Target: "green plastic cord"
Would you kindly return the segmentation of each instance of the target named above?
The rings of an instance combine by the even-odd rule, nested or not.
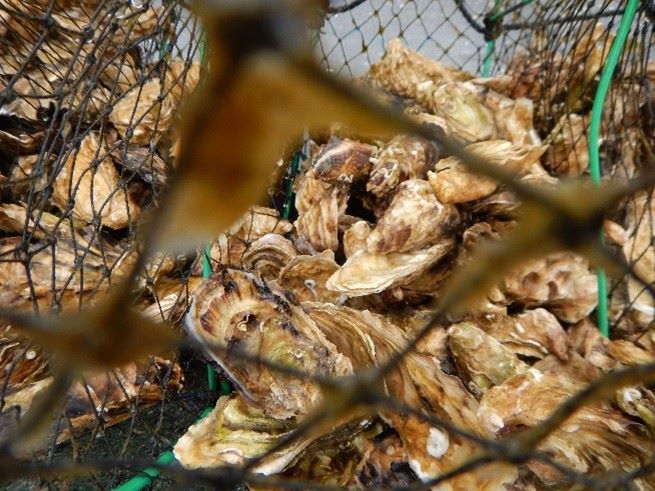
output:
[[[491,75],[492,61],[492,57],[494,52],[495,46],[495,40],[492,38],[486,42],[485,51],[485,55],[483,60],[482,75],[484,77],[488,77]],[[490,17],[491,20],[496,20],[497,18],[498,10],[500,6],[501,0],[494,0],[494,6],[492,10],[492,14]]]
[[[628,0],[621,22],[602,71],[597,91],[593,103],[589,133],[589,152],[591,181],[599,187],[601,180],[601,173],[599,149],[598,143],[602,119],[603,107],[617,65],[628,35],[640,0]],[[607,280],[605,272],[602,268],[597,268],[598,304],[597,313],[599,330],[603,336],[609,337],[609,328],[607,298]],[[602,232],[599,240],[604,241]]]

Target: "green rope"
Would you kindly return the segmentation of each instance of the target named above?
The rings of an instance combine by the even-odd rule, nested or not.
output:
[[[485,48],[485,55],[483,60],[482,75],[484,77],[488,77],[491,75],[492,63],[492,58],[495,48],[495,40],[491,38],[487,40]],[[493,21],[498,19],[498,11],[500,6],[501,0],[494,0],[494,6],[492,10],[492,14],[488,18]]]
[[[601,172],[599,148],[598,143],[602,119],[603,107],[617,65],[628,35],[640,0],[628,0],[624,13],[615,38],[602,71],[592,109],[588,143],[589,147],[590,169],[591,179],[594,184],[599,186],[601,182]],[[599,330],[603,336],[609,337],[609,327],[607,297],[607,280],[605,272],[602,268],[597,268],[598,300],[597,314]],[[604,240],[602,231],[600,241]]]

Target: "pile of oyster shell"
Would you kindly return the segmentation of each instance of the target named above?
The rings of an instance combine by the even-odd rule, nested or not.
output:
[[[152,53],[154,45],[175,43],[177,4],[157,5],[153,2],[44,1],[0,0],[0,87],[2,94],[0,141],[0,305],[19,309],[70,312],[99,301],[134,267],[138,255],[133,235],[142,213],[155,206],[175,163],[177,134],[174,125],[181,102],[196,86],[200,73],[200,62],[174,57],[175,50]],[[158,402],[166,391],[179,391],[182,387],[182,373],[177,363],[161,359],[125,367],[111,376],[88,379],[86,389],[74,388],[70,399],[71,431],[81,431],[101,421],[108,426],[130,415],[133,405]],[[48,361],[39,350],[20,339],[9,324],[1,323],[0,330],[0,392],[4,401],[2,424],[27,410],[34,396],[53,382],[48,375]],[[135,299],[150,317],[161,320],[161,306],[176,299],[186,287],[176,274],[177,258],[161,255],[151,259],[140,277]],[[87,404],[79,402],[86,390]]]
[[[188,469],[249,463],[253,472],[340,486],[398,486],[439,476],[483,450],[471,440],[428,423],[402,408],[353,408],[277,447],[318,408],[338,405],[319,384],[243,358],[243,353],[323,377],[348,376],[382,364],[406,345],[426,319],[452,272],[471,258],[471,250],[508,235],[515,225],[518,198],[509,190],[487,178],[471,174],[463,163],[428,140],[401,134],[387,141],[364,141],[336,126],[329,141],[315,142],[294,182],[296,219],[284,219],[273,208],[253,207],[211,246],[212,276],[197,287],[184,323],[191,336],[211,346],[206,350],[236,387],[234,394],[221,396],[212,412],[180,438],[173,452]],[[503,278],[480,303],[438,326],[385,377],[378,390],[406,405],[444,420],[473,435],[494,440],[537,425],[562,402],[607,371],[655,360],[652,299],[630,282],[623,284],[621,308],[630,327],[604,339],[594,324],[597,295],[596,277],[583,257],[567,251],[526,262]],[[484,80],[417,54],[394,39],[382,59],[369,70],[368,81],[384,99],[397,99],[415,121],[436,126],[488,160],[537,186],[556,186],[561,178],[588,171],[587,143],[578,142],[575,114],[542,138],[535,129],[534,108],[543,95],[520,89],[531,82],[517,60],[506,75]],[[637,386],[618,391],[613,399],[583,407],[538,447],[555,460],[583,474],[635,469],[649,460],[655,450],[655,396],[650,386]],[[637,197],[624,219],[606,223],[609,240],[650,284],[655,281],[653,234],[654,200]],[[530,461],[519,467],[498,463],[455,476],[438,489],[560,489],[566,481],[563,475],[541,462]],[[577,71],[575,57],[595,40],[587,39],[559,61]],[[651,478],[636,479],[638,489],[655,489]],[[201,274],[199,262],[192,273]]]

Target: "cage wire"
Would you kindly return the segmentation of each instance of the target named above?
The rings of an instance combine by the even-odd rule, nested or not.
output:
[[[1,3],[0,182],[0,272],[2,305],[32,312],[72,312],[101,300],[135,263],[139,250],[136,232],[143,217],[158,206],[175,166],[177,109],[200,80],[201,28],[183,2],[87,1],[78,3],[7,0]],[[566,177],[586,176],[590,171],[590,148],[599,143],[602,179],[631,178],[655,165],[653,30],[655,5],[640,1],[604,101],[598,142],[589,139],[594,104],[609,51],[629,2],[556,0],[470,1],[410,1],[356,0],[329,2],[316,37],[315,53],[328,71],[346,78],[362,78],[395,38],[425,56],[488,79],[480,84],[514,99],[524,97],[534,102],[534,128],[548,148],[541,161],[550,174]],[[191,349],[87,378],[73,387],[47,443],[32,457],[35,462],[128,462],[79,478],[46,479],[35,476],[9,484],[10,490],[33,486],[112,489],[136,474],[142,479],[132,486],[166,487],[176,482],[142,470],[161,457],[216,398],[216,385],[208,389],[203,355]],[[196,257],[157,256],[147,263],[139,278],[133,303],[151,318],[179,324],[189,306],[189,296],[211,273],[231,268],[275,276],[277,259],[260,240],[268,233],[289,237],[298,214],[295,204],[296,179],[317,160],[317,144],[309,141],[294,155],[281,182],[269,195],[269,207],[256,206]],[[607,243],[629,263],[643,282],[627,277],[610,279],[608,297],[611,338],[633,342],[652,353],[653,300],[644,284],[652,281],[653,194],[642,191],[616,206],[606,227]],[[1,431],[7,432],[30,406],[32,394],[52,383],[46,357],[5,323],[0,341]],[[373,487],[388,485],[411,488],[420,484],[414,468],[400,460],[391,465],[393,477],[377,475],[375,467],[359,467],[359,484]],[[387,424],[373,440],[369,456],[397,436]],[[641,478],[640,489],[648,489],[650,478],[635,474],[610,482],[628,486],[632,478]],[[290,479],[316,464],[306,459],[285,473]],[[218,365],[210,360],[209,373],[218,373],[224,394],[230,390]],[[301,287],[313,292],[317,285],[303,280]],[[577,483],[592,487],[580,472]],[[646,461],[641,474],[650,472]]]

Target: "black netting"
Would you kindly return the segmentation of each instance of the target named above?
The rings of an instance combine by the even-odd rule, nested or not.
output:
[[[228,129],[245,121],[256,139],[271,136],[248,120],[249,112],[285,121],[273,108],[249,107],[246,96],[234,110],[230,81],[248,82],[248,64],[233,63],[269,48],[292,59],[300,42],[277,11],[243,2],[244,18],[232,14],[235,2],[204,2],[210,34],[223,33],[205,69],[205,38],[198,19],[183,1],[0,1],[0,302],[4,319],[0,326],[0,458],[17,459],[8,488],[112,489],[151,466],[170,465],[138,484],[155,488],[206,486],[222,489],[421,488],[443,484],[450,489],[652,489],[655,407],[651,384],[654,358],[655,218],[651,172],[655,167],[655,5],[640,1],[603,102],[598,142],[589,141],[604,69],[630,1],[520,0],[368,0],[317,2],[309,8],[312,50],[324,70],[375,94],[376,100],[401,110],[405,118],[392,137],[375,137],[335,124],[326,132],[304,131],[304,144],[269,166],[283,168],[267,194],[203,249],[184,254],[154,251],[142,231],[191,172],[180,139],[192,122],[181,120],[180,111],[211,70],[229,70],[213,88],[221,93],[215,113],[195,116],[204,126]],[[24,451],[14,431],[46,393],[69,375],[48,357],[51,350],[19,334],[20,314],[71,314],[100,308],[127,280],[130,304],[146,318],[186,334],[182,343],[109,371],[85,369],[43,415],[48,437]],[[572,198],[563,182],[590,177],[597,142],[603,183],[642,179],[629,193],[603,187],[607,203],[594,198],[600,192],[580,187]],[[528,229],[516,210],[522,200],[539,241],[479,251],[474,246]],[[611,274],[607,292],[610,339],[601,338],[596,328],[602,322],[593,263],[600,258]],[[609,396],[565,422],[555,411],[569,396],[586,405],[583,391]],[[309,114],[294,98],[272,83],[287,111]],[[479,303],[461,305],[490,278],[497,286]],[[538,255],[528,264],[505,272],[506,258],[526,259],[525,244]],[[311,91],[328,125],[334,122],[321,93]],[[217,406],[195,433],[186,431],[219,397]],[[239,152],[219,149],[213,157],[238,160]],[[347,93],[357,111],[376,111]],[[241,176],[224,175],[238,195]],[[66,349],[71,358],[82,358],[83,345]],[[484,178],[466,173],[462,164],[481,170]],[[175,445],[185,467],[170,459]],[[606,248],[597,247],[602,223]],[[498,175],[489,162],[512,172]],[[124,322],[116,317],[90,326]],[[480,164],[462,149],[484,157]],[[505,276],[493,277],[496,262]]]

